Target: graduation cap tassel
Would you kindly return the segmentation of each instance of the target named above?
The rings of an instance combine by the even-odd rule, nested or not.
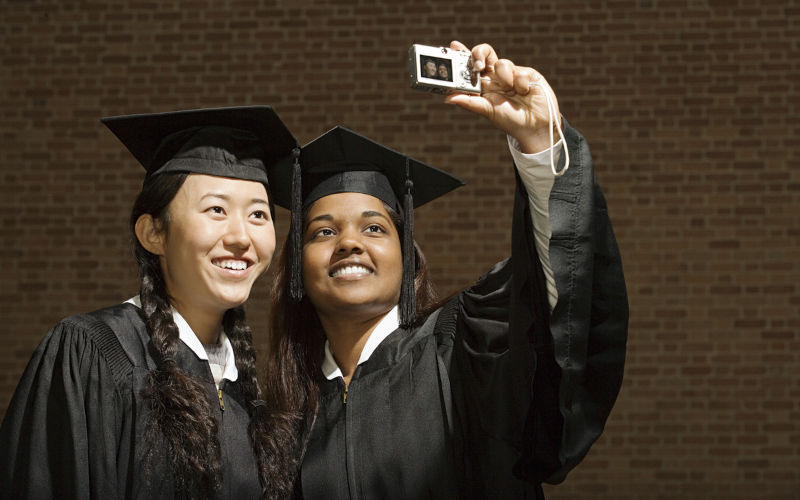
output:
[[[403,208],[405,223],[402,246],[403,258],[403,274],[400,298],[400,324],[405,327],[411,326],[415,319],[416,308],[415,299],[415,259],[413,230],[414,222],[414,208],[412,192],[413,184],[410,174],[409,158],[406,158],[405,168],[406,172],[406,190],[404,194],[403,204]]]
[[[299,302],[302,298],[304,293],[303,288],[301,263],[302,261],[302,196],[301,183],[300,148],[295,148],[292,153],[294,158],[292,170],[292,187],[290,237],[290,267],[290,279],[289,283],[291,299],[295,302]]]

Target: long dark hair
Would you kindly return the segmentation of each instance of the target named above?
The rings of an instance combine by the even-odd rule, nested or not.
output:
[[[287,238],[282,250],[277,274],[273,286],[270,320],[271,327],[268,342],[264,391],[267,398],[288,425],[280,434],[282,441],[275,444],[275,451],[281,462],[290,464],[295,472],[299,468],[316,413],[318,401],[317,381],[321,376],[321,367],[325,338],[325,334],[315,309],[306,295],[297,303],[291,299],[289,288],[290,275],[289,266],[289,239]],[[428,272],[425,257],[419,246],[414,241],[415,267],[416,324],[421,323],[430,313],[441,305],[435,288]],[[403,218],[388,205],[384,205],[394,224],[402,242],[404,227]]]
[[[220,488],[223,479],[221,452],[214,409],[215,401],[210,401],[201,384],[185,373],[174,361],[180,340],[178,328],[173,319],[168,293],[158,257],[145,249],[135,236],[135,224],[142,214],[151,214],[159,231],[168,231],[170,222],[168,206],[187,178],[187,173],[171,173],[158,175],[146,181],[134,204],[130,220],[133,247],[139,270],[141,308],[150,338],[148,349],[157,366],[149,375],[148,386],[141,392],[149,406],[145,426],[145,450],[143,454],[146,474],[159,473],[152,468],[165,455],[161,446],[165,446],[174,477],[176,497],[207,498]],[[268,448],[263,445],[269,440],[272,425],[262,403],[263,396],[257,378],[256,357],[250,328],[246,325],[243,307],[229,309],[224,315],[222,326],[232,345],[239,374],[239,383],[250,413],[249,433],[258,465],[263,497],[286,497],[291,495],[292,482],[283,469],[273,461]]]

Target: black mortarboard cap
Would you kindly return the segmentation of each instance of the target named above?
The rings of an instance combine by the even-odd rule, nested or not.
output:
[[[165,172],[182,172],[197,173],[257,181],[268,184],[267,167],[290,154],[297,146],[297,141],[271,107],[262,105],[189,110],[160,113],[128,115],[109,117],[100,119],[120,140],[147,171],[146,179]]]
[[[403,256],[403,281],[400,299],[400,323],[405,326],[413,324],[415,312],[415,295],[414,286],[415,266],[413,242],[413,209],[464,185],[463,181],[443,171],[402,154],[343,127],[336,127],[299,149],[299,163],[296,153],[294,159],[286,158],[269,168],[269,178],[276,188],[274,198],[276,204],[292,211],[292,228],[290,234],[290,293],[293,300],[298,301],[303,297],[301,268],[302,250],[302,222],[304,214],[313,202],[327,195],[345,192],[356,192],[375,196],[401,214],[404,220],[402,248]]]

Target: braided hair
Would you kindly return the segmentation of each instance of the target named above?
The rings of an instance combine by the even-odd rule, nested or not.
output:
[[[202,385],[182,370],[174,361],[180,342],[178,328],[174,321],[159,257],[147,251],[135,237],[135,224],[141,215],[150,214],[158,231],[168,232],[170,222],[169,205],[187,178],[188,173],[165,173],[147,179],[134,204],[130,220],[134,252],[139,271],[141,309],[150,337],[148,349],[157,366],[149,373],[148,383],[141,393],[148,406],[145,427],[145,441],[143,457],[145,477],[150,478],[161,456],[166,455],[174,478],[176,498],[210,498],[220,487],[223,481],[221,450],[215,413],[216,400],[210,400]],[[286,468],[274,460],[264,443],[268,442],[272,433],[257,376],[255,351],[250,328],[246,325],[243,307],[236,307],[224,313],[222,326],[232,345],[242,391],[250,414],[249,433],[257,463],[262,487],[262,498],[285,497],[291,493],[291,481],[286,478]],[[288,482],[290,488],[274,488]]]

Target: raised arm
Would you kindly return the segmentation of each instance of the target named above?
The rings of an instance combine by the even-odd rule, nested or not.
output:
[[[549,259],[549,240],[551,236],[551,228],[549,218],[549,196],[556,173],[564,174],[566,163],[561,163],[560,170],[555,169],[561,160],[568,161],[568,155],[562,155],[563,141],[562,126],[557,98],[544,77],[533,68],[515,65],[512,61],[500,58],[489,44],[480,44],[473,48],[474,68],[481,71],[482,95],[453,94],[445,98],[445,102],[453,104],[485,117],[508,135],[508,143],[520,180],[524,186],[532,222],[534,239],[547,287],[548,299],[551,310],[555,305],[558,295]],[[459,42],[453,41],[450,47],[457,50],[470,50]]]
[[[469,386],[487,385],[485,394],[504,395],[506,416],[499,420],[476,406],[472,409],[483,416],[483,428],[493,427],[493,433],[502,437],[520,453],[514,467],[517,477],[536,483],[543,481],[558,482],[583,458],[602,431],[621,385],[627,333],[628,306],[620,257],[607,213],[605,199],[596,181],[590,151],[583,137],[559,118],[558,101],[546,81],[536,70],[499,58],[491,46],[484,44],[472,48],[475,70],[482,70],[482,95],[449,95],[446,101],[483,116],[507,133],[518,174],[512,235],[512,256],[506,275],[494,271],[464,296],[465,313],[462,323],[467,353],[482,342],[494,347],[495,359],[491,369],[482,374],[470,360]],[[498,295],[492,290],[507,291],[508,335],[504,342],[486,343],[478,323],[471,329],[470,307],[482,314],[477,305]],[[454,41],[450,48],[468,50],[464,45]],[[507,344],[507,356],[495,348]],[[553,147],[553,165],[549,165],[549,148]]]

